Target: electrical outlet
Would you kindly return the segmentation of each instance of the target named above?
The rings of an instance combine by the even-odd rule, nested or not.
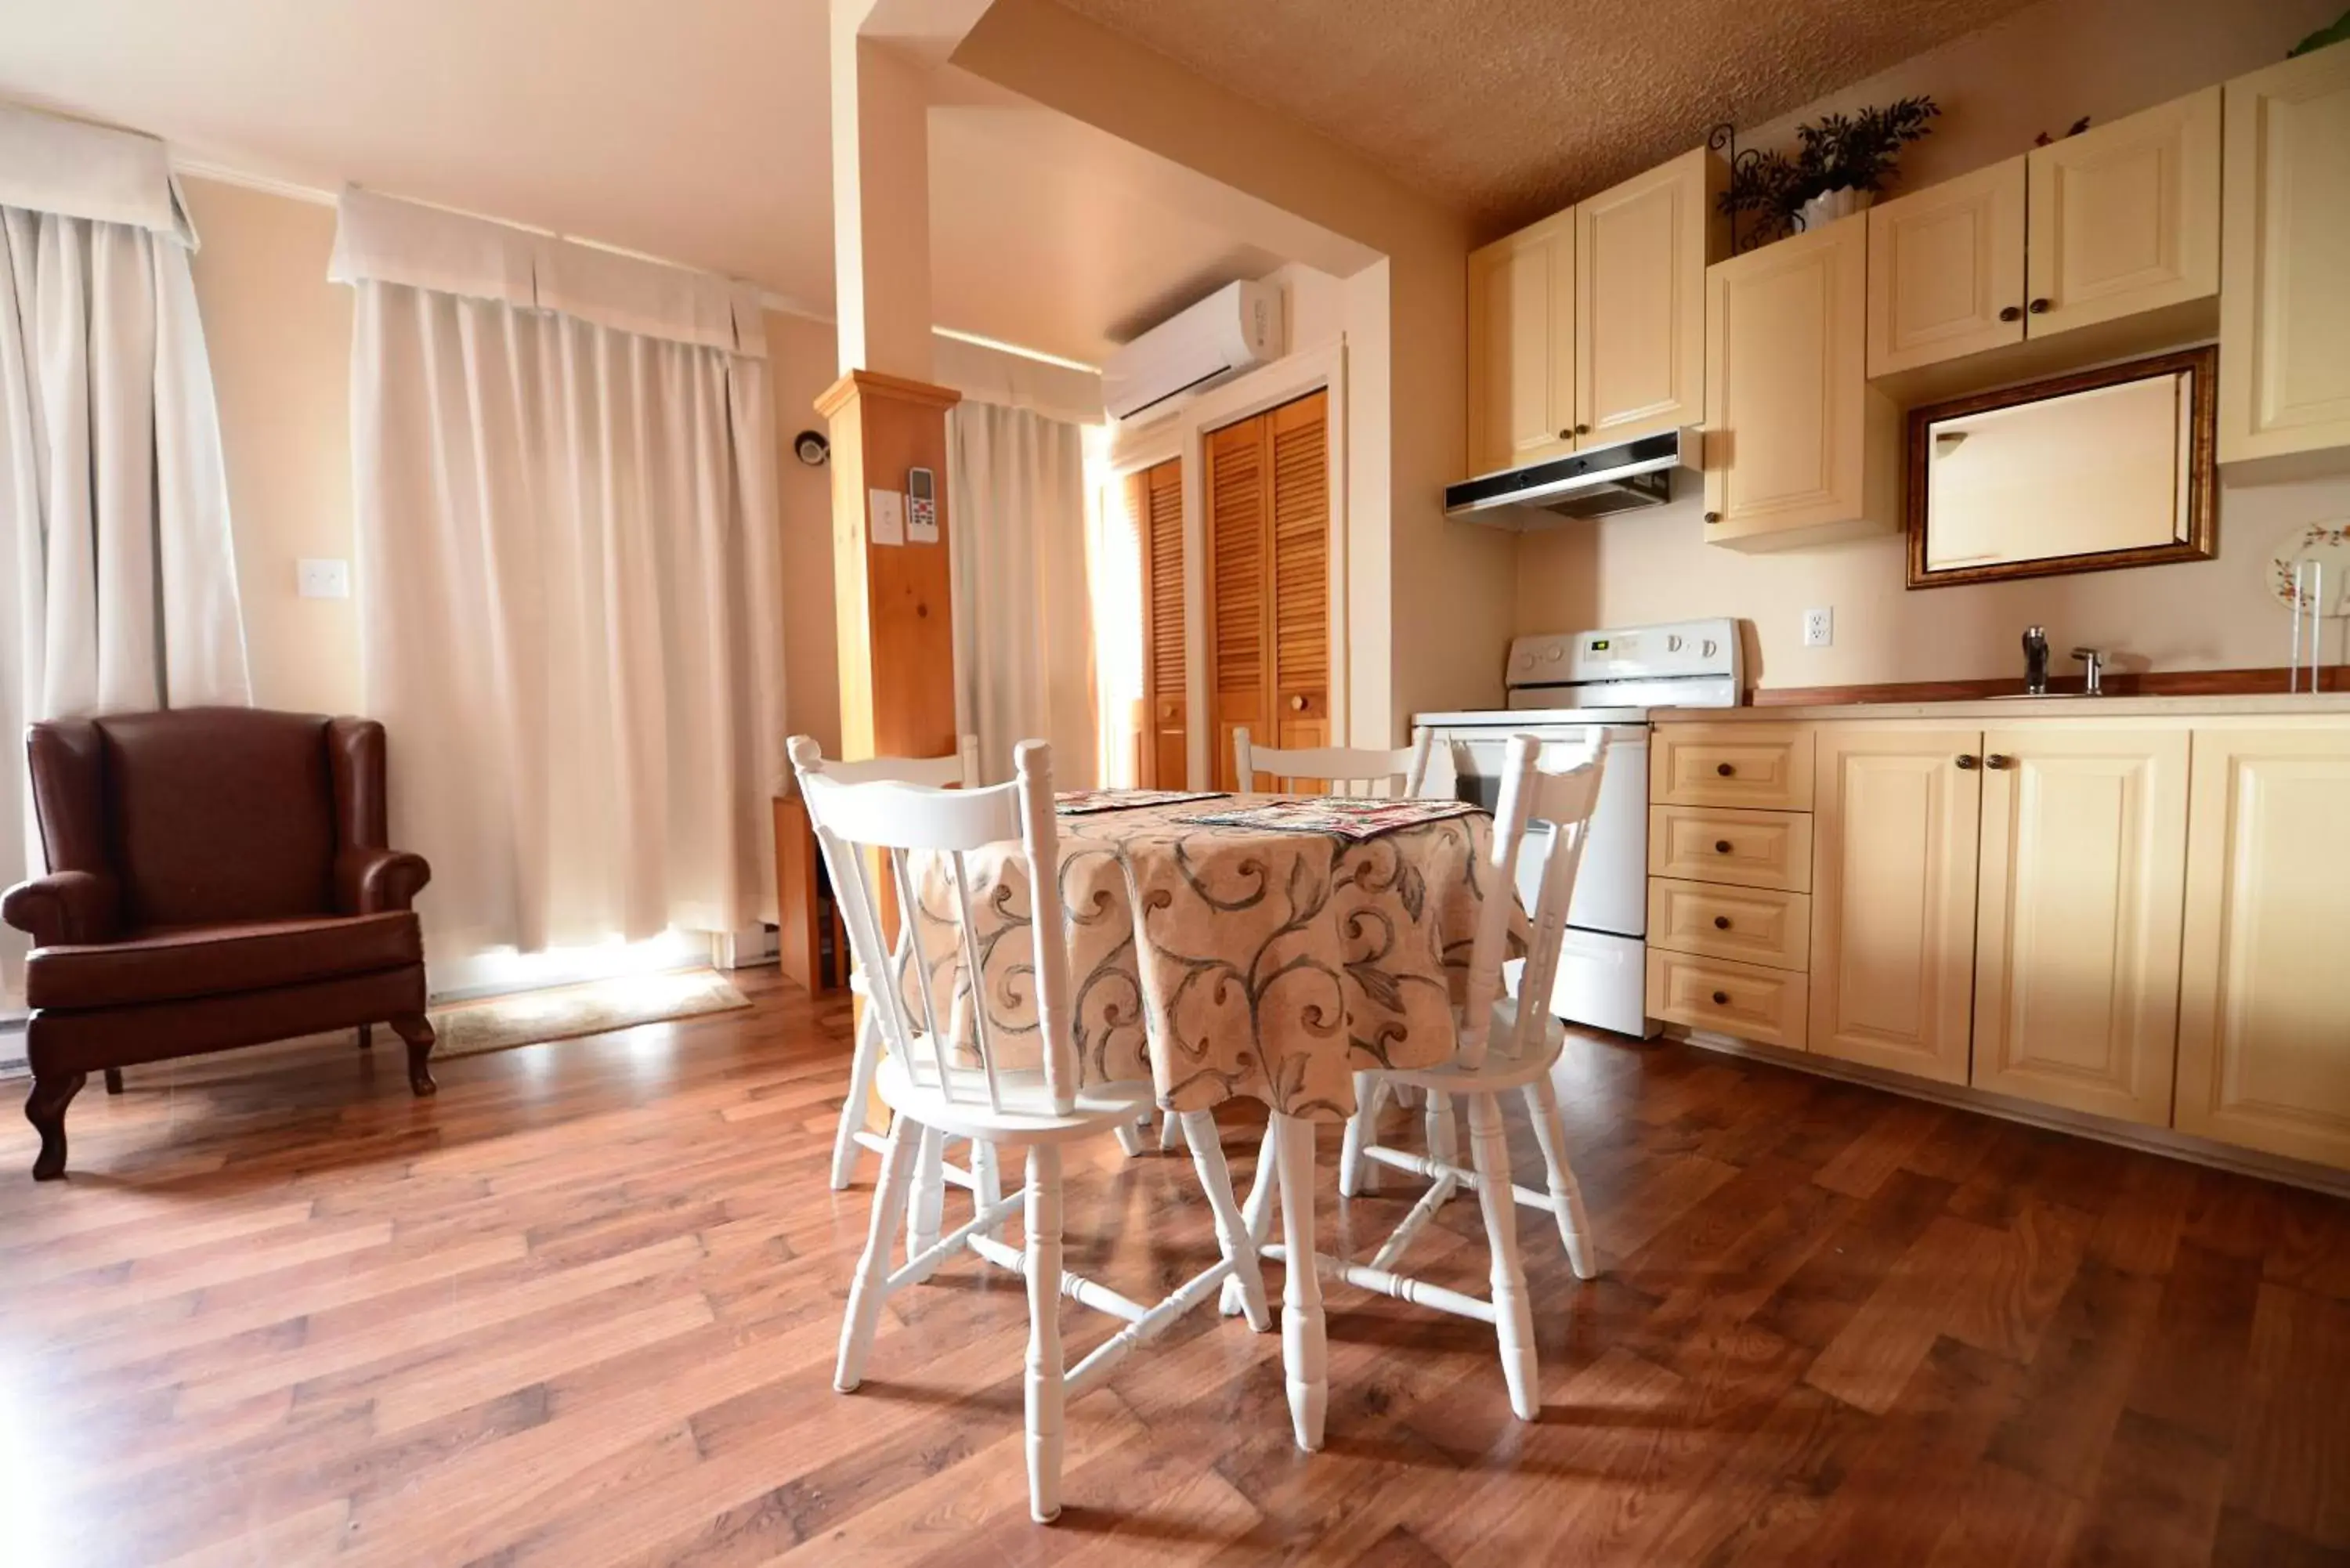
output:
[[[1804,612],[1803,623],[1803,643],[1806,648],[1825,648],[1832,645],[1834,634],[1833,608],[1829,607],[1814,607]]]
[[[297,563],[297,594],[303,598],[347,598],[350,597],[348,562],[342,559],[299,559]]]

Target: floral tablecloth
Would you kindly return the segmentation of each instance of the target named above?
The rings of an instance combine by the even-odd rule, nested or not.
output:
[[[1202,1110],[1235,1096],[1253,1096],[1291,1116],[1338,1121],[1354,1110],[1352,1073],[1361,1068],[1431,1066],[1448,1058],[1455,1044],[1451,1012],[1461,994],[1489,869],[1492,819],[1479,813],[1403,828],[1354,843],[1323,833],[1182,824],[1196,803],[1059,818],[1059,894],[1070,916],[1076,1035],[1082,1072],[1089,1081],[1152,1075],[1164,1108]],[[1034,1066],[1038,1059],[1027,873],[1014,845],[967,856],[983,999],[1000,1065]],[[951,865],[926,858],[914,870],[919,948],[938,1017],[967,1052],[974,1034],[959,947]]]

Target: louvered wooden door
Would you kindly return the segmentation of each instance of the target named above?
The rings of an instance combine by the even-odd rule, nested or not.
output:
[[[1213,778],[1222,789],[1242,787],[1234,771],[1232,731],[1245,725],[1261,743],[1286,748],[1330,744],[1329,462],[1326,393],[1318,392],[1209,434],[1206,444]],[[1294,781],[1293,788],[1319,788],[1319,781]]]
[[[1180,461],[1173,459],[1128,476],[1128,510],[1136,528],[1144,573],[1143,613],[1144,712],[1138,782],[1145,787],[1182,788],[1188,782],[1188,695]]]

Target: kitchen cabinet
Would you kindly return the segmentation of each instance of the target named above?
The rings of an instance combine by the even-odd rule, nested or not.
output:
[[[2171,1122],[2188,822],[2189,736],[2186,728],[2113,728],[2086,719],[2073,724],[2036,723],[1987,732],[1982,739],[1980,864],[1973,945],[1972,1085],[1981,1088],[2152,1127]]]
[[[2025,176],[2022,159],[2014,159],[1877,205],[1868,211],[1868,374],[1871,379],[2024,340]]]
[[[1980,731],[1879,722],[1823,723],[1815,733],[1812,964],[1809,1045],[1816,1054],[1951,1083],[1968,1081],[1981,747]]]
[[[1657,805],[1651,808],[1648,863],[1652,876],[1798,891],[1807,890],[1811,883],[1813,856],[1812,818],[1805,813]]]
[[[1756,964],[1650,947],[1648,950],[1646,992],[1649,1013],[1664,1020],[1789,1049],[1802,1049],[1805,1032],[1807,989],[1804,975]]]
[[[1474,474],[1508,469],[1573,452],[1575,441],[1575,212],[1570,209],[1472,253],[1469,259],[1470,468]]]
[[[1651,742],[1651,796],[1658,804],[1809,811],[1813,804],[1813,752],[1811,733],[1802,726],[1746,723],[1712,725],[1675,723],[1658,729]]]
[[[2321,724],[2199,728],[2196,730],[2186,860],[2186,904],[2175,1125],[2179,1130],[2293,1158],[2350,1168],[2350,956],[2343,941],[2350,919],[2350,719]]]
[[[1138,782],[1146,787],[1183,788],[1188,781],[1188,670],[1180,459],[1172,459],[1127,476],[1127,513],[1136,532],[1143,575],[1144,725]]]
[[[1328,395],[1317,392],[1209,433],[1205,440],[1209,605],[1214,788],[1242,788],[1236,777],[1232,731],[1245,725],[1263,743],[1287,749],[1329,744],[1330,649],[1330,517]]]
[[[2224,86],[2226,160],[2221,305],[2219,458],[2223,462],[2340,452],[2350,446],[2350,49],[2335,45],[2230,81]]]
[[[1577,449],[1614,444],[1641,434],[1697,423],[1703,418],[1704,336],[1704,266],[1723,249],[1718,200],[1726,182],[1726,164],[1701,148],[1576,204],[1575,214],[1575,431]]]
[[[1867,213],[1861,213],[1716,264],[1708,271],[1704,523],[1708,541],[1745,549],[1769,549],[1892,529],[1899,523],[1899,414],[1891,400],[1866,380]]]

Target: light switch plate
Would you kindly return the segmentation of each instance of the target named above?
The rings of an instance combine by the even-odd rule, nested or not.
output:
[[[299,597],[306,598],[348,598],[350,595],[348,561],[341,559],[299,559],[297,563],[297,589]]]
[[[1833,607],[1816,607],[1805,610],[1803,624],[1803,643],[1806,648],[1826,648],[1834,643]]]

